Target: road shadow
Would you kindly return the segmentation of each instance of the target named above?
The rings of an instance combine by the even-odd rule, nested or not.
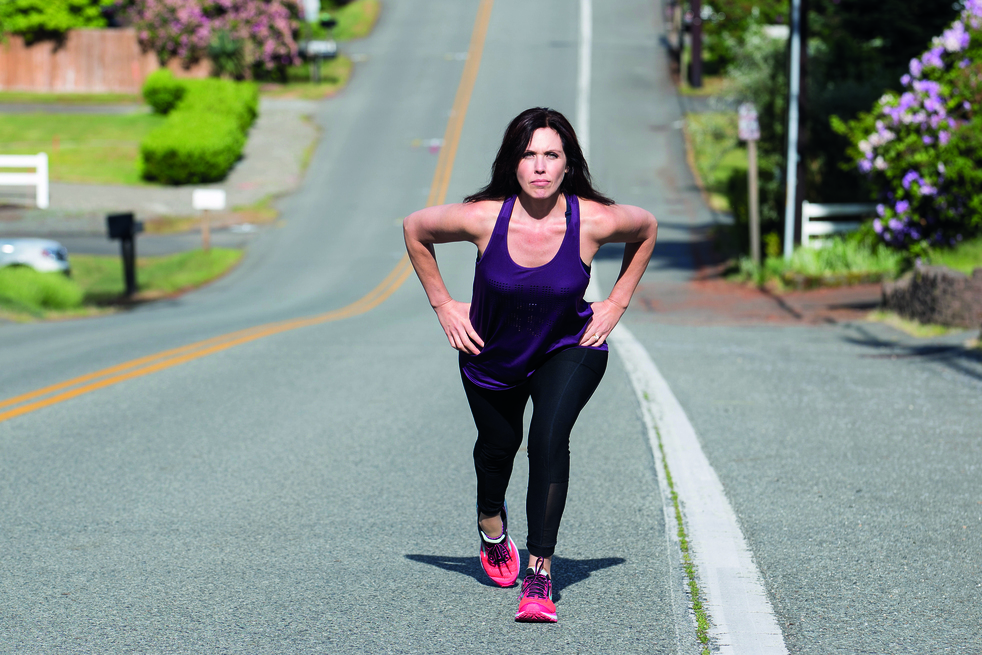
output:
[[[847,343],[875,351],[858,355],[864,359],[914,359],[929,360],[939,364],[950,370],[978,381],[982,381],[982,350],[975,348],[968,348],[961,344],[933,343],[914,344],[902,343],[882,338],[863,326],[852,326],[857,336],[847,336],[842,339]]]
[[[553,601],[561,600],[561,591],[590,577],[593,572],[626,563],[626,559],[621,557],[612,557],[588,559],[575,559],[556,556],[553,560],[553,566],[557,575],[553,582]],[[483,586],[498,588],[495,584],[489,580],[482,567],[477,556],[459,557],[417,554],[405,554],[406,559],[428,565],[472,578]],[[520,549],[520,559],[524,562],[528,562],[528,552],[524,549]]]

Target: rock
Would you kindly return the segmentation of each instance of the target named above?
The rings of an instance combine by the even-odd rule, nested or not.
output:
[[[982,324],[982,268],[975,268],[971,277],[943,266],[917,267],[894,282],[886,282],[883,286],[883,306],[905,318],[927,323],[958,327],[973,327]]]

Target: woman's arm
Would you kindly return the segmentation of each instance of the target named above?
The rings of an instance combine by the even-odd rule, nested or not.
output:
[[[480,245],[487,240],[483,217],[486,212],[482,202],[431,207],[415,212],[404,219],[403,224],[407,252],[432,307],[436,314],[453,348],[476,355],[484,344],[469,321],[469,304],[456,301],[451,297],[439,271],[433,244],[462,241],[469,241]]]
[[[591,304],[593,316],[579,345],[598,346],[603,343],[628,307],[652,254],[657,237],[657,221],[651,213],[640,208],[626,205],[615,205],[601,208],[589,231],[596,242],[597,248],[606,243],[626,243],[621,268],[617,279],[607,299]]]

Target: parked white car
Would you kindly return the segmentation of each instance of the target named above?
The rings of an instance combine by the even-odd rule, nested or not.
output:
[[[0,267],[13,266],[28,266],[40,272],[60,272],[67,275],[71,273],[67,250],[63,245],[54,240],[34,238],[0,238]]]

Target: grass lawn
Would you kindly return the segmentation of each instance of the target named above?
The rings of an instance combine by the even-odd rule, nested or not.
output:
[[[239,250],[212,248],[207,252],[196,250],[160,257],[138,257],[136,276],[139,290],[136,300],[147,300],[198,287],[226,273],[241,259],[243,253]],[[74,255],[71,259],[73,278],[85,292],[85,303],[97,305],[116,302],[124,291],[124,287],[121,258],[116,256]]]
[[[336,93],[348,83],[352,70],[352,63],[350,59],[342,54],[338,57],[322,62],[320,72],[322,82],[314,83],[310,81],[310,64],[306,63],[288,69],[286,83],[275,83],[265,82],[261,84],[261,92],[264,97],[281,98],[292,98],[308,100],[316,100],[331,96]]]
[[[49,156],[50,178],[55,181],[112,184],[143,184],[140,176],[139,143],[147,133],[165,120],[162,116],[148,114],[114,115],[54,114],[4,114],[0,124],[0,151],[4,154],[34,154],[45,151]]]
[[[982,236],[973,240],[960,242],[956,247],[949,250],[936,249],[931,251],[929,258],[932,265],[943,265],[970,275],[975,268],[982,267]]]
[[[725,194],[727,180],[734,169],[748,170],[748,161],[746,147],[738,138],[738,118],[735,113],[719,112],[709,112],[685,115],[685,133],[690,156],[703,186],[708,191],[710,203],[715,210],[726,212],[731,210]]]
[[[322,11],[328,11],[337,21],[337,25],[333,31],[334,38],[339,41],[343,41],[365,37],[370,33],[376,22],[381,10],[380,0],[357,0],[339,8],[330,2],[322,3]]]
[[[50,93],[7,91],[0,91],[0,104],[58,104],[93,105],[143,104],[143,98],[138,94],[100,93]]]
[[[123,298],[124,285],[121,259],[116,256],[72,255],[71,260],[73,275],[70,279],[56,273],[40,273],[24,268],[0,268],[0,318],[16,321],[74,318],[108,312],[125,302],[152,300],[199,287],[225,274],[239,262],[243,253],[239,250],[212,248],[208,253],[198,250],[160,257],[137,257],[137,273],[138,293],[130,301]]]

